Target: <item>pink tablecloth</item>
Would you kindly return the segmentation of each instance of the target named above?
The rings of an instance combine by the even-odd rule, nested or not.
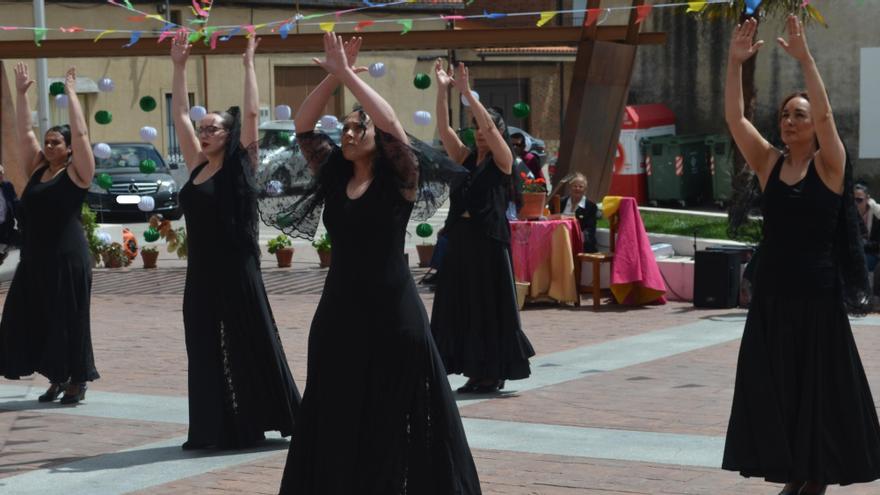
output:
[[[525,282],[531,282],[533,272],[551,255],[552,247],[552,235],[556,228],[562,226],[568,230],[573,255],[580,252],[583,246],[583,238],[579,223],[575,218],[566,218],[558,220],[536,221],[511,221],[511,253],[516,281]]]

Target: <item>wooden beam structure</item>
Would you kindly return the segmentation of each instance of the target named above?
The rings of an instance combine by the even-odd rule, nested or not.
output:
[[[411,31],[404,36],[396,31],[358,33],[363,38],[365,50],[373,51],[418,50],[566,45],[575,46],[582,42],[585,32],[579,27],[546,27],[542,28],[523,28]],[[112,57],[168,56],[170,39],[158,44],[156,38],[143,38],[132,47],[124,48],[128,38],[103,38],[95,42],[90,39],[44,40],[39,48],[30,40],[0,41],[0,59]],[[323,51],[322,33],[289,35],[285,40],[278,35],[261,35],[259,54],[288,53],[314,53]],[[240,36],[226,42],[218,42],[215,51],[203,43],[195,43],[192,50],[193,55],[239,55],[245,48],[245,38]],[[590,35],[592,39],[610,42],[625,42],[630,35],[627,26],[601,26]],[[664,33],[643,33],[638,36],[638,44],[663,44],[666,38]]]

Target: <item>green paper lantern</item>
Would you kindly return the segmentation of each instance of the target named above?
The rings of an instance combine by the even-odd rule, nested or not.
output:
[[[280,228],[290,227],[293,223],[293,218],[288,214],[281,214],[276,217],[275,224]]]
[[[95,113],[95,120],[98,124],[105,125],[112,123],[112,113],[105,110],[101,110]]]
[[[156,228],[150,227],[143,233],[144,239],[148,242],[155,242],[160,238],[160,234]]]
[[[529,116],[530,112],[530,105],[524,102],[518,102],[513,107],[513,112],[514,116],[520,119],[523,119]]]
[[[421,90],[425,90],[431,86],[431,79],[429,75],[425,73],[418,73],[414,79],[414,83],[415,87]]]
[[[113,181],[112,176],[106,173],[100,173],[97,178],[97,183],[100,188],[107,190],[113,185]]]
[[[139,167],[140,172],[144,174],[153,174],[156,170],[156,162],[151,159],[146,159],[141,161]]]
[[[145,112],[150,112],[156,109],[157,103],[155,99],[151,96],[145,96],[140,99],[139,104],[140,108]]]
[[[420,223],[416,228],[416,233],[419,237],[426,238],[431,236],[433,232],[433,229],[431,225],[427,223]]]
[[[65,88],[64,83],[60,82],[55,82],[50,85],[49,90],[50,95],[55,96],[65,93]]]
[[[470,146],[474,146],[476,143],[475,132],[473,128],[468,128],[461,131],[460,136],[464,145]]]

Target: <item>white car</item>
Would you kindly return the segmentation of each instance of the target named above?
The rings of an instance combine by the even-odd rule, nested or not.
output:
[[[304,159],[297,144],[294,120],[275,120],[263,123],[259,127],[260,169],[258,173],[262,178],[261,182],[269,184],[267,191],[263,191],[265,195],[274,196],[302,187],[306,187],[310,181],[296,175],[305,169]],[[318,121],[315,131],[327,134],[336,144],[340,144],[343,124],[338,123],[335,129],[325,130]]]

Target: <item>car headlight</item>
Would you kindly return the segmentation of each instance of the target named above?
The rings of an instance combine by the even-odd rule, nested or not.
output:
[[[163,192],[174,193],[176,185],[174,181],[158,181],[158,192]]]

